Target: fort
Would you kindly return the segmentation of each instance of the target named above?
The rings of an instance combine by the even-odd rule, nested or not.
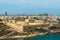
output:
[[[23,35],[23,38],[25,35],[26,37],[32,37],[28,35],[32,35],[33,36],[35,34],[35,37],[36,35],[44,35],[44,34],[47,34],[47,33],[52,32],[52,33],[60,32],[59,29],[60,29],[59,23],[60,24],[60,21],[59,21],[60,20],[59,17],[56,16],[43,15],[41,16],[39,15],[37,16],[36,14],[35,16],[0,16],[0,24],[3,23],[4,25],[6,25],[11,28],[12,31],[13,30],[13,32],[10,33],[10,34],[7,34],[5,36],[9,36],[12,35],[13,36],[12,38],[14,38],[14,36],[13,35],[15,34],[15,36],[18,35],[19,38],[22,37],[21,35]],[[2,36],[3,39],[4,35]],[[27,34],[28,36],[26,36]],[[3,26],[3,25],[2,25]],[[4,33],[3,33],[4,34]],[[13,35],[12,35],[13,34]]]

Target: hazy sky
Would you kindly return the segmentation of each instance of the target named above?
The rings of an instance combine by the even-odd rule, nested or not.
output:
[[[60,0],[0,0],[0,14],[4,14],[5,11],[9,12],[7,13],[10,14],[33,14],[46,13],[53,14],[60,15]]]

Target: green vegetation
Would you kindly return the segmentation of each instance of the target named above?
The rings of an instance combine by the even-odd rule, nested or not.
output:
[[[48,31],[47,30],[42,28],[38,29],[35,30],[35,31],[44,33]]]
[[[48,29],[53,30],[55,30],[60,29],[60,27],[51,27]]]

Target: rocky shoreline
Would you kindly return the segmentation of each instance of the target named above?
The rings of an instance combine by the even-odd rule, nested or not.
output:
[[[5,39],[9,38],[7,39],[12,38],[24,38],[31,37],[43,35],[49,34],[49,33],[49,32],[45,32],[47,33],[44,33],[32,34],[20,36],[14,36],[10,37],[6,36],[7,37],[4,36],[0,37],[0,39]],[[50,33],[57,33],[59,32],[60,34],[60,31],[54,31],[50,32]]]
[[[4,39],[11,38],[23,38],[32,37],[40,35],[44,35],[48,33],[47,31],[46,33],[42,33],[36,34],[32,34],[20,36],[16,36],[8,37],[3,37],[5,36],[0,37],[0,39]]]

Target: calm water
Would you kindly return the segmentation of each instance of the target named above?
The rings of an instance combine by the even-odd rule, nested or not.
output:
[[[49,34],[41,36],[39,36],[28,38],[20,39],[22,38],[18,39],[1,39],[4,40],[60,40],[60,33],[57,33],[53,34]]]

